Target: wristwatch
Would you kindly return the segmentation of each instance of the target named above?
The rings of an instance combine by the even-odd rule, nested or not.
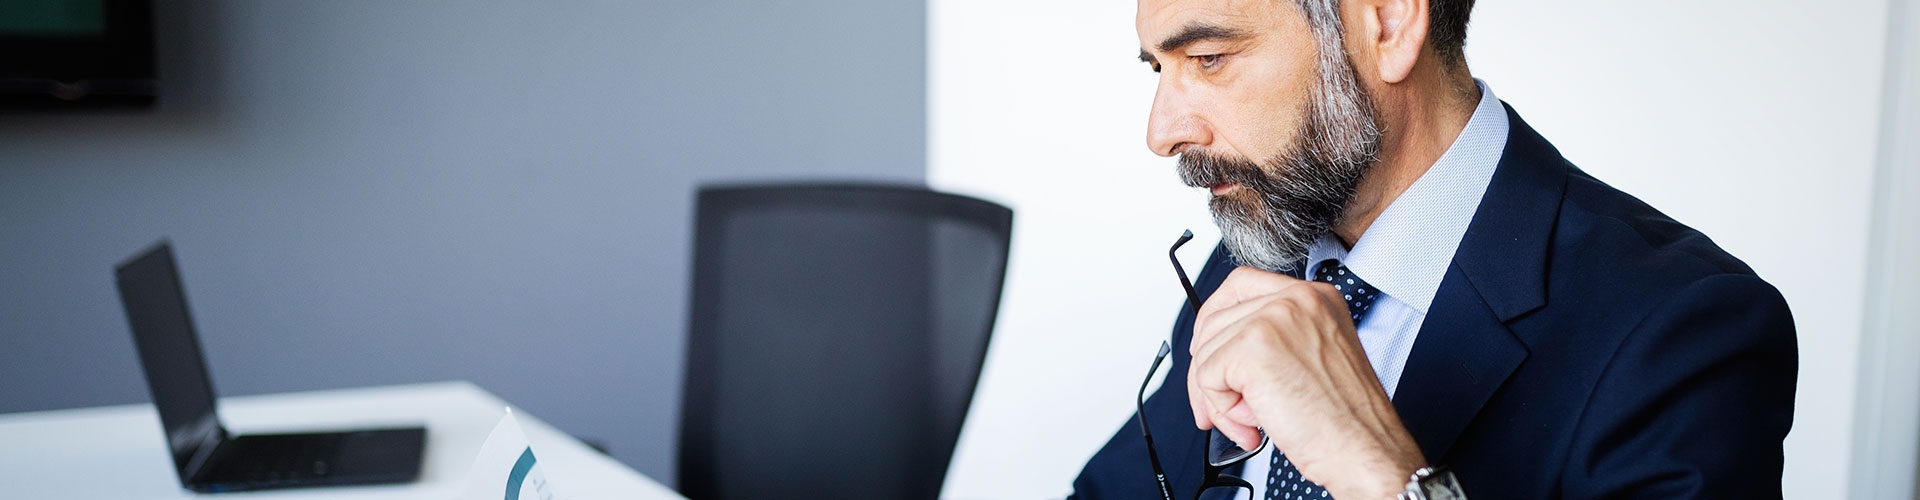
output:
[[[1466,496],[1462,491],[1453,473],[1449,470],[1443,467],[1422,467],[1414,472],[1406,486],[1405,491],[1398,496],[1396,500],[1466,500]]]

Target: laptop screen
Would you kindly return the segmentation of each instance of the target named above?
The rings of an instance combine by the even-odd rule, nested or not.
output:
[[[144,253],[116,267],[117,284],[153,400],[178,468],[184,474],[187,463],[203,443],[210,445],[220,431],[216,413],[215,398],[169,245],[163,241]]]

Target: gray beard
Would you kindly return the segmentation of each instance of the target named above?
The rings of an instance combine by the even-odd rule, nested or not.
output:
[[[1320,50],[1317,81],[1305,107],[1304,119],[1294,141],[1285,151],[1257,165],[1246,158],[1221,156],[1197,149],[1181,153],[1177,164],[1184,183],[1201,188],[1230,182],[1240,186],[1235,192],[1213,197],[1208,203],[1228,249],[1240,264],[1272,272],[1286,272],[1305,257],[1312,244],[1339,223],[1365,174],[1377,160],[1382,135],[1370,99],[1360,85],[1348,56],[1336,46]]]

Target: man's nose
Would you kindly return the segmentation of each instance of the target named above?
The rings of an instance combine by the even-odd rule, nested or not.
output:
[[[1188,94],[1177,86],[1163,80],[1156,92],[1150,112],[1147,135],[1147,144],[1154,153],[1161,156],[1174,156],[1194,146],[1204,146],[1210,143],[1211,136],[1205,120],[1197,114]]]

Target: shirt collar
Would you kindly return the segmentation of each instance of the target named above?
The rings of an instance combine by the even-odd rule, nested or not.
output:
[[[1351,250],[1345,249],[1333,234],[1324,235],[1309,248],[1304,275],[1310,278],[1321,260],[1340,259],[1351,271],[1383,293],[1426,313],[1496,168],[1506,142],[1510,125],[1503,107],[1485,82],[1475,79],[1482,96],[1467,124],[1444,154],[1419,179],[1393,201],[1367,229]]]

